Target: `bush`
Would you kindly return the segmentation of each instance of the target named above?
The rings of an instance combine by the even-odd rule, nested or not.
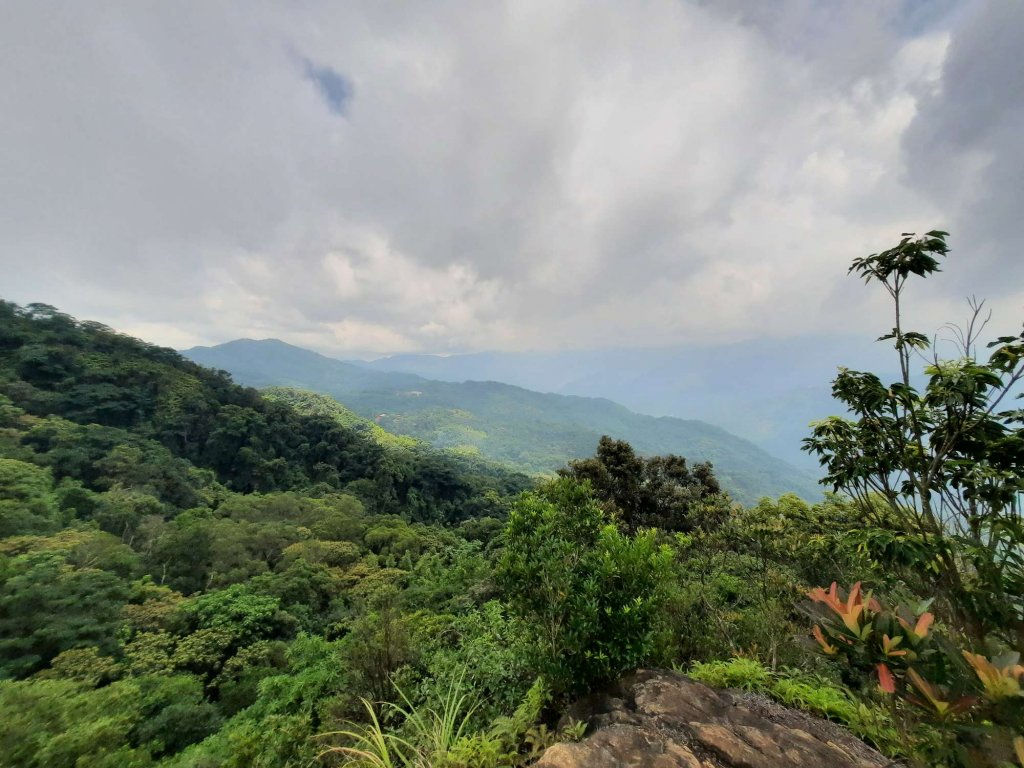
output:
[[[498,580],[508,595],[510,605],[537,633],[531,650],[534,663],[557,693],[584,693],[662,655],[658,640],[673,555],[667,547],[656,544],[654,531],[640,531],[634,536],[623,535],[594,498],[589,484],[562,477],[534,493],[526,493],[513,505],[506,530],[506,547],[498,566]]]
[[[691,677],[710,686],[718,688],[737,688],[750,691],[763,691],[770,687],[772,679],[772,673],[756,660],[742,657],[738,657],[727,661],[716,661],[704,663],[695,663],[689,673]]]
[[[548,692],[540,681],[535,682],[513,714],[496,718],[488,728],[478,730],[472,727],[473,716],[479,704],[478,699],[466,689],[463,676],[453,677],[434,706],[414,706],[400,688],[396,691],[404,704],[385,704],[381,714],[385,720],[399,723],[397,730],[387,730],[370,701],[362,700],[367,714],[367,724],[349,723],[345,729],[323,736],[343,739],[343,745],[328,747],[322,756],[338,756],[348,765],[364,768],[418,768],[423,765],[438,768],[493,768],[522,765],[536,756],[535,750],[525,754],[521,748],[524,741],[531,741],[530,733],[548,699]]]
[[[913,741],[929,752],[926,765],[997,766],[1013,737],[1024,725],[1024,666],[1019,664],[1020,655],[1012,651],[989,657],[960,648],[956,640],[933,628],[934,615],[922,607],[890,606],[862,590],[859,582],[845,596],[834,582],[827,591],[819,587],[807,593],[812,601],[806,609],[817,621],[812,632],[823,652],[841,663],[847,675],[892,700],[893,712],[899,712],[914,732]],[[921,726],[934,724],[935,730]]]

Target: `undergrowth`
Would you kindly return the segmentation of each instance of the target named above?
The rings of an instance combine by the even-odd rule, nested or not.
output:
[[[478,704],[460,677],[454,679],[435,707],[413,704],[400,689],[396,688],[405,705],[390,703],[382,705],[387,718],[400,724],[393,730],[383,725],[379,713],[369,701],[363,700],[368,716],[367,724],[350,723],[347,728],[323,736],[329,738],[341,738],[342,744],[324,749],[320,758],[340,758],[341,764],[358,768],[492,768],[520,765],[535,758],[560,736],[536,724],[550,696],[546,687],[539,679],[531,688],[514,714],[497,718],[485,730],[472,730],[471,721]]]
[[[728,660],[694,664],[688,671],[689,676],[712,687],[739,689],[763,694],[783,704],[836,722],[846,727],[857,736],[890,757],[909,757],[906,743],[888,712],[876,705],[870,705],[859,699],[848,689],[824,677],[789,668],[772,671],[754,659],[738,657]]]

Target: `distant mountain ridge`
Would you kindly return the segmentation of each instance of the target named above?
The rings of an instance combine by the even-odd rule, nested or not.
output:
[[[182,353],[200,364],[228,371],[241,383],[255,387],[290,386],[331,395],[360,416],[370,418],[390,432],[417,438],[439,447],[482,456],[522,470],[538,473],[552,472],[568,460],[591,455],[601,434],[630,441],[642,454],[677,453],[694,462],[711,460],[723,485],[739,500],[750,504],[760,497],[792,492],[813,500],[822,494],[812,474],[795,467],[723,429],[699,420],[640,415],[608,399],[539,392],[494,381],[437,381],[411,373],[380,370],[370,365],[341,361],[276,340],[241,340],[213,347],[196,347]]]
[[[377,371],[367,366],[342,361],[274,339],[240,339],[210,347],[199,346],[182,351],[183,355],[200,364],[227,371],[235,378],[249,386],[261,388],[276,386],[294,387],[324,391],[326,387],[343,387],[340,391],[355,391],[415,384],[424,378],[415,374],[389,371]],[[290,371],[296,371],[295,377],[290,379]]]
[[[761,340],[714,346],[684,344],[670,347],[534,352],[486,352],[452,355],[397,355],[352,363],[372,370],[410,373],[445,381],[494,380],[546,392],[608,398],[642,414],[704,420],[751,441],[789,463],[816,472],[817,461],[801,451],[801,440],[809,435],[809,422],[844,411],[832,398],[830,384],[839,365],[883,371],[889,364],[887,348],[866,338],[807,336],[784,340]]]

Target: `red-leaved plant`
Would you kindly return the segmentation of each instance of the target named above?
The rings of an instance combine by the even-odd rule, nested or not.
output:
[[[1015,751],[1021,742],[1014,741],[1014,732],[1019,733],[1024,721],[1024,667],[1019,662],[1019,653],[1007,653],[991,658],[959,648],[951,639],[934,629],[935,616],[928,610],[928,603],[917,606],[886,606],[856,583],[845,595],[835,582],[826,590],[818,586],[807,593],[811,602],[804,608],[815,622],[811,633],[823,653],[843,662],[856,678],[877,680],[877,688],[884,694],[911,705],[920,716],[938,726],[953,729],[970,726],[975,739],[981,731]]]

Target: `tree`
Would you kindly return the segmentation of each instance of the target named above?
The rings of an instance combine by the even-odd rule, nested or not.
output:
[[[589,482],[598,498],[605,504],[607,510],[616,514],[628,532],[650,527],[676,532],[717,525],[728,511],[728,501],[723,495],[710,463],[698,463],[691,470],[685,458],[674,455],[660,456],[647,459],[637,455],[628,442],[604,436],[600,440],[594,457],[570,462],[567,468],[559,471],[561,475]]]
[[[234,585],[226,589],[207,593],[184,602],[178,610],[177,620],[180,638],[177,643],[174,659],[176,666],[212,677],[220,671],[226,661],[242,649],[258,641],[290,636],[293,626],[293,618],[279,610],[280,600],[270,596],[254,594],[242,585]]]
[[[58,553],[37,552],[11,559],[6,565],[0,557],[0,676],[26,676],[42,668],[62,652],[73,648],[94,647],[109,655],[116,648],[115,635],[120,619],[120,611],[128,596],[128,589],[124,582],[112,573],[94,568],[71,568]]]
[[[352,684],[364,694],[369,694],[375,701],[383,701],[394,695],[393,677],[400,668],[415,661],[418,654],[413,644],[410,630],[411,618],[400,609],[398,589],[393,585],[383,585],[364,599],[360,615],[353,621],[349,632],[343,640],[345,669],[353,676]]]
[[[972,314],[965,328],[950,326],[959,356],[942,360],[932,339],[904,327],[905,295],[911,277],[925,278],[939,271],[940,259],[948,254],[945,231],[930,231],[921,237],[905,233],[897,247],[853,261],[850,272],[882,286],[893,300],[895,326],[878,340],[892,342],[901,373],[898,381],[885,385],[876,374],[841,368],[833,384],[833,395],[848,408],[853,418],[835,416],[816,423],[804,449],[818,455],[827,473],[824,482],[856,499],[865,525],[859,535],[866,548],[900,571],[909,582],[940,597],[937,607],[976,647],[991,639],[1024,649],[1024,522],[1021,517],[1021,495],[1024,490],[1024,411],[1006,406],[1024,376],[1024,335],[998,337],[986,359],[978,354],[978,342],[987,322],[981,302],[971,300]],[[925,384],[920,391],[913,372],[916,360],[924,361]]]
[[[161,516],[165,509],[158,499],[148,494],[116,486],[112,489],[101,495],[92,514],[92,518],[103,530],[119,537],[130,543],[139,524],[145,517]]]
[[[653,530],[642,531],[633,536],[623,535],[600,506],[589,485],[570,478],[559,478],[534,493],[526,493],[513,506],[506,530],[506,547],[498,566],[498,578],[514,611],[537,631],[533,652],[535,664],[557,692],[585,692],[655,657],[656,641],[672,560],[670,549],[656,544]]]
[[[46,533],[52,531],[60,521],[57,498],[54,492],[52,475],[49,470],[18,460],[0,457],[0,537],[23,534]]]

